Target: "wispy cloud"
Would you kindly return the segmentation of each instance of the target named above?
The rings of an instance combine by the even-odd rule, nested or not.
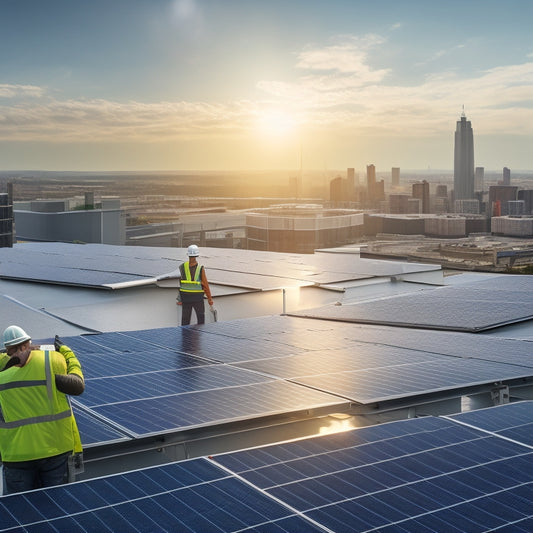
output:
[[[20,85],[0,84],[0,98],[12,98],[29,97],[38,98],[42,96],[45,92],[43,88],[31,85]]]

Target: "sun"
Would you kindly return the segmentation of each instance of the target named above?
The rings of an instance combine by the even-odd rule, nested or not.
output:
[[[296,130],[297,123],[294,117],[289,113],[282,110],[271,110],[273,109],[260,112],[257,117],[256,124],[256,128],[261,135],[272,139],[284,140],[291,136]]]

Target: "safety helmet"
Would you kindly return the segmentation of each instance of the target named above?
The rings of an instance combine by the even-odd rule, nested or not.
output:
[[[25,342],[32,339],[20,326],[12,325],[4,330],[3,337],[4,347],[16,346]]]
[[[193,244],[188,247],[187,254],[190,257],[195,257],[199,256],[199,249],[197,245]]]

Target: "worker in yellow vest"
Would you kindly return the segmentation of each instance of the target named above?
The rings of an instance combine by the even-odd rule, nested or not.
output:
[[[79,431],[67,395],[80,395],[84,390],[84,380],[80,363],[72,351],[56,336],[53,350],[44,351],[32,346],[30,337],[20,326],[10,326],[3,332],[3,340],[6,353],[0,355],[0,451],[4,474],[4,494],[8,494],[66,483],[69,479],[69,467],[80,461],[82,449]]]
[[[196,314],[198,324],[205,324],[205,314],[204,293],[207,298],[209,306],[213,309],[213,302],[204,267],[197,262],[197,257],[200,255],[198,246],[193,244],[188,247],[187,253],[189,260],[181,264],[179,268],[180,272],[180,286],[177,299],[177,304],[182,306],[182,318],[181,325],[189,325],[193,307]]]

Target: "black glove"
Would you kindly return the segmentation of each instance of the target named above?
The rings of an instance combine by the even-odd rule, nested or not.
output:
[[[63,342],[56,334],[54,341],[54,344],[55,350],[59,352],[60,347],[65,344]]]

